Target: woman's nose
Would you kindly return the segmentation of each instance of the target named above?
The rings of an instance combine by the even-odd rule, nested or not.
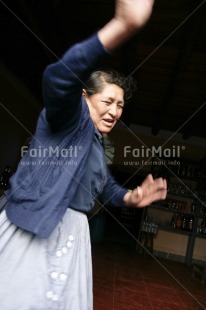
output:
[[[109,112],[110,116],[111,114],[114,118],[117,114],[117,106],[114,104],[110,106]]]

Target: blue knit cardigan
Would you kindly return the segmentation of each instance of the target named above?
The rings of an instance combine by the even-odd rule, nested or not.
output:
[[[88,39],[71,47],[63,56],[59,61],[47,67],[44,73],[43,80],[43,94],[45,107],[41,113],[37,123],[37,128],[29,149],[20,162],[17,170],[10,180],[11,186],[9,190],[5,193],[8,203],[6,210],[7,215],[12,223],[43,238],[48,238],[56,226],[63,216],[70,204],[80,181],[84,174],[88,156],[94,137],[95,127],[90,117],[88,107],[81,93],[84,86],[84,82],[92,71],[96,68],[102,58],[108,54],[95,34]],[[117,206],[123,206],[123,198],[127,190],[117,185],[107,170],[107,181],[102,193],[104,201]]]

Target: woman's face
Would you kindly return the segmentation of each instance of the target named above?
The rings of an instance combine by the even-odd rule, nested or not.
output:
[[[90,114],[96,128],[103,134],[109,133],[115,125],[117,121],[121,116],[123,110],[124,104],[124,90],[115,84],[105,84],[105,86],[101,93],[93,94],[95,95],[88,96],[85,90],[83,90],[83,96],[84,96],[89,108]]]

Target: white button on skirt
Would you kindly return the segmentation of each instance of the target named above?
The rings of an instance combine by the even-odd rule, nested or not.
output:
[[[92,281],[92,270],[90,237],[87,217],[81,213],[67,208],[66,214],[48,239],[42,239],[11,224],[6,215],[4,210],[0,215],[0,304],[2,310],[89,310],[93,310]],[[0,204],[3,203],[4,198],[0,198]]]

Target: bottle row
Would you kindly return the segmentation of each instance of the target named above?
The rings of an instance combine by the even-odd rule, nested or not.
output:
[[[197,233],[200,234],[206,235],[206,221],[204,220],[202,220],[197,227]]]
[[[178,184],[174,183],[170,183],[169,186],[169,192],[180,195],[192,195],[192,189],[193,191],[192,184],[190,183]]]
[[[167,209],[183,211],[184,212],[190,212],[190,210],[189,210],[187,201],[183,201],[175,199],[167,199],[163,201],[158,201],[157,204],[159,207],[163,207]]]
[[[179,214],[175,214],[172,216],[171,225],[174,229],[179,229],[190,232],[193,232],[194,228],[194,217],[192,216],[186,216]],[[206,235],[206,220],[201,220],[197,226],[197,233],[199,234]]]
[[[184,201],[175,199],[169,199],[169,198],[163,201],[158,201],[156,204],[160,207],[161,207],[172,210],[179,211],[186,213],[197,214],[197,215],[202,217],[206,217],[206,207],[204,204],[198,205],[198,202],[196,201],[191,202],[193,203],[188,203],[188,201]]]
[[[180,229],[186,231],[191,232],[193,231],[194,221],[194,216],[189,216],[178,214],[173,214],[171,221],[171,226],[175,229]]]
[[[171,166],[171,170],[178,176],[182,178],[193,179],[205,179],[206,177],[206,170],[204,166],[198,163],[183,161],[179,161],[179,164],[177,165]]]
[[[142,225],[141,231],[146,232],[153,233],[151,234],[156,234],[158,230],[158,226],[157,223],[153,222],[152,219],[146,217],[143,222]]]

